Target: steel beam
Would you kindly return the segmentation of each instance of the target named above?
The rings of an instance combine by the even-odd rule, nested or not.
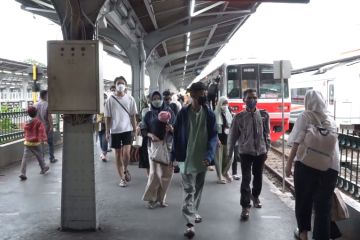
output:
[[[202,19],[194,23],[194,22],[190,25],[186,25],[180,24],[170,29],[167,29],[162,31],[159,29],[150,33],[146,37],[145,35],[144,41],[148,57],[155,47],[163,41],[164,41],[173,37],[198,30],[210,28],[212,25],[219,24],[235,20],[243,17],[248,14],[237,14],[235,15],[230,15],[222,16],[218,18],[210,19]]]
[[[166,63],[174,60],[185,56],[187,52],[185,51],[180,51],[182,52],[178,52],[162,57],[157,59],[157,63],[158,62],[161,64],[165,65]],[[223,42],[216,43],[201,47],[191,49],[188,51],[188,55],[189,55],[200,52],[210,49],[215,48],[227,43],[227,41],[223,41]]]
[[[207,61],[205,60],[210,60],[214,57],[212,56],[210,57],[208,57],[197,60],[187,62],[187,64],[177,64],[170,67],[164,68],[164,72],[167,73],[169,73],[176,69],[183,67],[186,65],[190,65],[195,64],[198,62]]]

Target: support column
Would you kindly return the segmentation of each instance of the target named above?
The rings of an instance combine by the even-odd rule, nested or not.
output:
[[[93,134],[93,130],[92,115],[78,114],[65,114],[64,119],[63,152],[61,202],[61,229],[73,231],[95,231],[98,226],[98,218],[96,212],[95,167],[94,159],[95,149]],[[59,16],[61,23],[63,34],[65,40],[92,40],[94,33],[94,27],[99,11],[106,0],[92,0],[90,4],[85,8],[81,6],[79,1],[51,0]],[[64,90],[64,98],[69,97],[67,92]],[[87,16],[87,21],[81,20],[83,16]],[[70,96],[74,99],[79,96]],[[71,14],[68,13],[70,8]]]
[[[140,103],[144,96],[144,89],[145,75],[145,71],[146,65],[145,67],[146,61],[146,53],[145,51],[143,39],[140,39],[139,43],[140,61],[140,74],[139,78],[140,82],[140,96],[139,103]],[[140,109],[141,105],[140,107],[139,105],[139,111]]]
[[[156,90],[156,91],[160,91],[159,79],[162,69],[163,71],[163,66],[156,63],[149,62],[147,66],[148,74],[149,72],[150,82],[149,93],[151,93]]]
[[[94,157],[94,149],[93,126],[90,116],[85,123],[75,125],[74,126],[70,119],[74,116],[67,115],[64,120],[63,151],[62,178],[61,218],[61,230],[86,230],[95,231],[98,226],[98,218],[96,212],[95,170]]]

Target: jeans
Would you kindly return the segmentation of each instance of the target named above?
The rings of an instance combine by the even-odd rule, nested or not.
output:
[[[295,198],[295,213],[299,230],[300,231],[311,231],[311,217],[313,206],[314,206],[315,213],[313,235],[313,239],[320,240],[328,240],[330,237],[330,222],[331,200],[336,184],[338,172],[332,169],[330,169],[324,172],[309,167],[296,160],[294,174]]]
[[[108,149],[108,143],[106,139],[106,136],[105,131],[101,131],[97,134],[99,134],[99,139],[100,145],[102,152],[106,154]]]
[[[250,201],[251,193],[254,198],[258,198],[261,192],[262,186],[262,176],[264,165],[267,155],[263,154],[258,156],[254,156],[246,154],[240,154],[241,162],[242,175],[241,190],[241,196],[240,203],[243,208],[247,208],[251,206]],[[254,175],[252,191],[250,188],[251,176],[251,172]]]
[[[49,133],[48,131],[47,138],[48,138],[47,141],[48,145],[49,157],[50,160],[54,160],[55,159],[54,152],[54,143],[53,141],[54,133],[55,132],[51,131]]]

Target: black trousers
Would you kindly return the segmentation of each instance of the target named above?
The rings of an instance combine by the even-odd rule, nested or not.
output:
[[[338,172],[332,169],[323,172],[309,167],[296,160],[294,174],[295,198],[295,212],[299,231],[311,231],[311,219],[312,209],[314,205],[315,213],[313,235],[313,239],[320,240],[330,240],[330,225],[331,197],[334,191],[336,184]]]
[[[237,165],[239,161],[240,163],[240,155],[238,149],[237,145],[236,147],[235,145],[234,152],[234,157],[232,165],[232,175],[237,175]]]
[[[240,203],[243,208],[250,207],[250,200],[251,194],[256,198],[258,198],[261,192],[262,186],[262,176],[264,165],[267,155],[263,154],[258,156],[254,156],[245,154],[240,154],[241,169],[242,171],[241,194]],[[250,188],[251,176],[251,172],[254,177],[252,184],[252,191]]]

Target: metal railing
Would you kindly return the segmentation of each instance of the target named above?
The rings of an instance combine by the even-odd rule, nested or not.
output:
[[[0,112],[0,145],[21,139],[24,137],[24,127],[26,122],[29,118],[29,117],[26,111],[18,111],[14,112]],[[60,118],[58,113],[54,119],[54,123],[53,123],[55,130],[55,131],[60,131]]]
[[[28,120],[28,115],[26,111],[20,111],[16,112],[1,112],[0,115],[0,144],[2,144],[14,141],[20,139],[24,137],[24,133],[23,131],[27,118]]]
[[[350,194],[356,199],[360,199],[360,178],[359,173],[360,169],[359,165],[360,145],[360,137],[352,133],[348,130],[342,130],[339,134],[340,158],[340,170],[338,178],[338,187],[339,187],[346,191]]]

